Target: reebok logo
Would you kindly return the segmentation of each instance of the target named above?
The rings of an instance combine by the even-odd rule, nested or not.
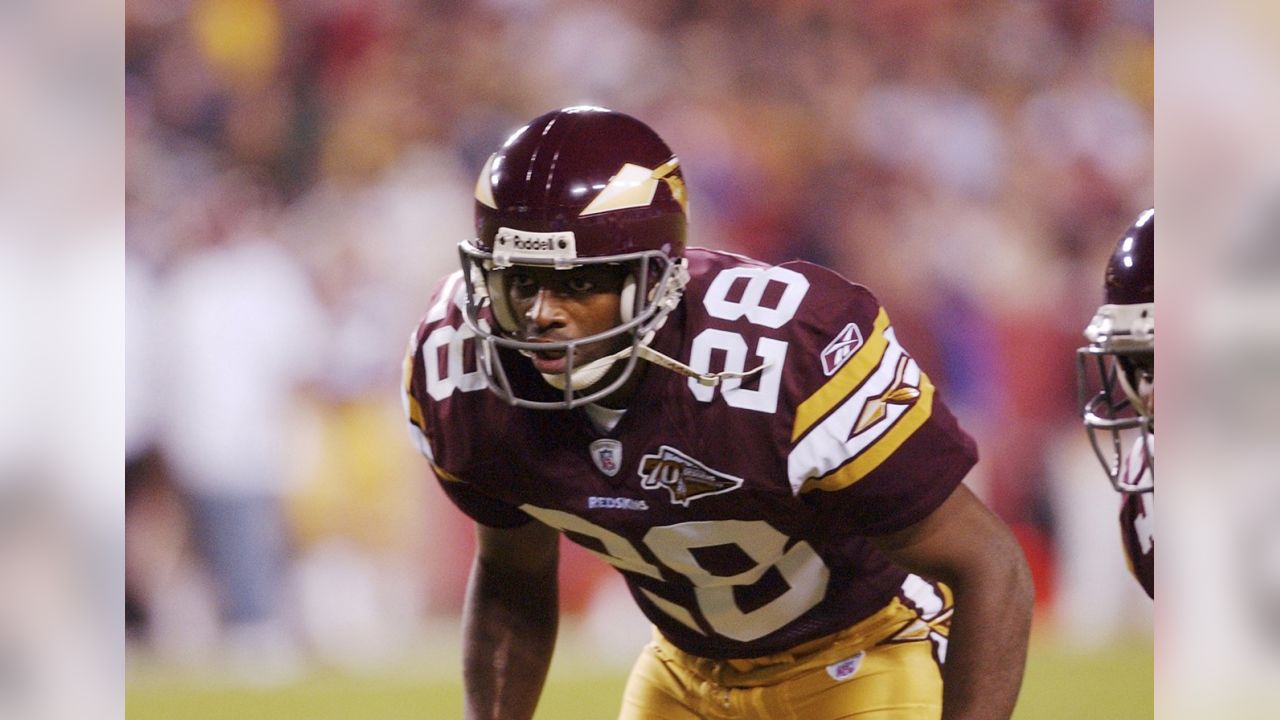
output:
[[[846,362],[850,359],[853,355],[863,344],[863,338],[859,329],[855,323],[848,323],[823,350],[821,356],[822,367],[826,376],[831,376]]]

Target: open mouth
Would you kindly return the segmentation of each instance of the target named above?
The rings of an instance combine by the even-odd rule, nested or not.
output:
[[[558,350],[536,351],[531,353],[530,358],[536,369],[542,374],[562,374],[566,371],[568,360],[566,350]]]

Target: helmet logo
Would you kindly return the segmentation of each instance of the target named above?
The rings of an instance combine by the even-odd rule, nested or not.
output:
[[[1154,302],[1140,304],[1105,304],[1101,306],[1085,330],[1084,335],[1091,343],[1114,349],[1149,349],[1154,341]]]
[[[627,162],[582,212],[579,217],[618,210],[649,206],[653,200],[660,182],[666,181],[673,196],[681,206],[682,211],[687,211],[684,185],[682,179],[670,176],[679,166],[678,158],[673,157],[654,170]]]
[[[609,477],[615,477],[620,470],[622,459],[622,445],[619,440],[605,438],[593,441],[589,446],[590,455],[593,462],[599,471]]]
[[[694,459],[669,446],[660,446],[659,453],[644,455],[638,472],[642,478],[641,487],[647,490],[665,488],[669,493],[672,504],[678,504],[688,507],[691,501],[703,497],[725,493],[735,490],[743,485],[744,480],[711,469]]]
[[[501,227],[494,237],[493,258],[496,267],[509,267],[515,263],[535,261],[544,263],[550,261],[557,267],[569,265],[577,258],[575,238],[573,231],[553,232],[534,232]]]

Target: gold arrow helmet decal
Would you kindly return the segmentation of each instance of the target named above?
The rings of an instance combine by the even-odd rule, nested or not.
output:
[[[679,167],[678,157],[673,157],[654,170],[630,163],[625,164],[619,172],[613,176],[607,184],[585,209],[580,213],[580,217],[629,208],[645,207],[651,204],[656,193],[659,182],[667,182],[672,195],[680,205],[682,210],[687,212],[687,204],[684,185],[681,179],[670,175]]]
[[[497,210],[497,204],[493,194],[491,182],[491,174],[497,153],[492,153],[485,163],[478,177],[474,194],[477,201],[493,209]]]

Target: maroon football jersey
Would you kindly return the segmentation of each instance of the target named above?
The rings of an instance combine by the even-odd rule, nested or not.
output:
[[[1125,495],[1120,512],[1120,526],[1126,558],[1131,571],[1149,596],[1154,598],[1154,491]],[[1134,485],[1148,481],[1143,476],[1151,471],[1147,461],[1147,452],[1143,445],[1143,439],[1139,438],[1135,442],[1122,467],[1124,483]],[[1154,454],[1154,435],[1145,439]]]
[[[885,313],[869,290],[804,261],[771,266],[728,253],[688,249],[690,280],[683,299],[653,340],[653,348],[702,372],[764,370],[748,380],[727,379],[713,388],[666,369],[642,363],[635,399],[614,430],[601,433],[582,410],[546,411],[507,406],[486,390],[473,335],[461,320],[464,286],[458,273],[439,285],[427,316],[414,335],[405,367],[406,409],[420,445],[454,503],[477,522],[505,528],[536,519],[559,530],[621,571],[643,613],[675,644],[689,653],[714,659],[768,655],[849,626],[880,609],[899,593],[908,574],[878,552],[866,537],[903,529],[925,517],[947,497],[977,460],[976,447],[942,403],[930,381],[899,343]],[[545,386],[550,399],[560,396],[542,381],[528,361],[513,353],[503,361],[522,387]]]

